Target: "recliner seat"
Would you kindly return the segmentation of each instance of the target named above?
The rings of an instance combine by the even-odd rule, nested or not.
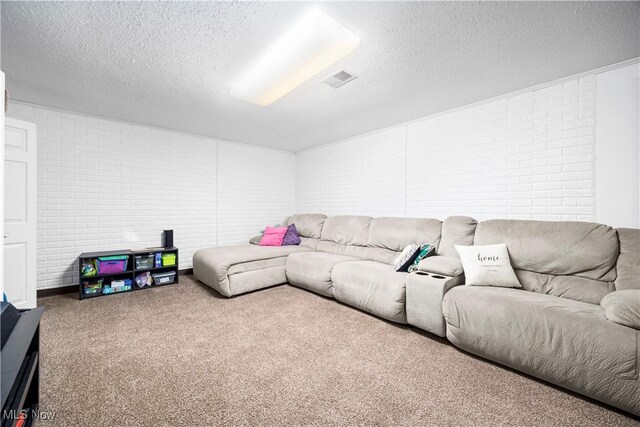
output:
[[[332,276],[333,269],[339,264],[352,261],[359,261],[359,258],[323,252],[308,252],[293,254],[287,257],[285,270],[288,282],[293,285],[318,293],[325,296],[333,297],[334,295]]]
[[[639,351],[640,331],[608,321],[599,302],[604,295],[616,290],[618,262],[623,261],[622,270],[629,275],[634,274],[628,266],[628,261],[619,257],[620,250],[628,254],[635,250],[635,259],[640,261],[640,251],[631,242],[640,240],[640,230],[619,232],[605,225],[580,222],[557,222],[492,220],[479,223],[475,236],[475,244],[507,243],[512,264],[523,289],[465,286],[452,288],[444,295],[443,310],[447,325],[447,340],[462,349],[636,414],[640,415]],[[640,288],[640,274],[635,272],[635,286]],[[630,282],[627,277],[624,282],[629,286]]]
[[[392,265],[398,254],[410,243],[422,244],[429,243],[436,247],[440,241],[441,221],[434,219],[402,218],[373,218],[365,216],[334,216],[326,219],[322,229],[321,237],[316,248],[317,252],[296,254],[289,256],[286,263],[286,273],[290,284],[314,291],[325,296],[334,297],[340,301],[385,319],[399,323],[408,323],[405,310],[407,273],[396,272]],[[289,217],[287,224],[294,220]]]
[[[221,294],[228,297],[272,286],[286,283],[285,264],[288,255],[298,252],[309,252],[313,249],[303,246],[264,247],[248,244],[233,246],[201,249],[195,252],[193,258],[194,277],[217,291]]]
[[[367,260],[340,264],[334,267],[332,277],[335,298],[342,302],[376,315],[382,318],[399,323],[406,323],[405,300],[406,290],[405,285],[409,273],[396,272],[392,265]]]

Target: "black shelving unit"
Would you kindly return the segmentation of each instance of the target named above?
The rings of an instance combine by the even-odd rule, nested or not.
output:
[[[19,425],[24,426],[29,426],[33,425],[39,401],[39,358],[40,354],[39,341],[39,324],[44,308],[37,308],[20,312],[20,318],[14,326],[0,352],[1,364],[1,390],[2,414],[0,418],[2,427]]]
[[[159,247],[157,248],[147,248],[143,250],[131,251],[133,250],[124,250],[93,252],[84,253],[80,254],[78,259],[79,279],[79,299],[85,299],[108,295],[112,295],[151,288],[175,284],[179,282],[178,277],[179,253],[178,248],[174,247],[163,248]],[[82,271],[83,261],[90,260],[94,260],[100,257],[108,257],[110,256],[127,256],[127,270],[123,272],[103,274],[97,274],[89,276],[83,276]],[[154,255],[157,253],[175,253],[176,257],[175,265],[170,266],[145,268],[136,268],[135,260],[135,256]],[[140,288],[135,285],[135,276],[145,272],[153,273],[175,272],[175,278],[173,282],[164,284],[155,284]],[[131,289],[116,292],[106,293],[102,293],[106,282],[110,282],[115,279],[131,279],[132,283]],[[102,286],[100,292],[84,294],[84,289],[83,282],[90,281],[96,281],[103,278],[104,282]]]

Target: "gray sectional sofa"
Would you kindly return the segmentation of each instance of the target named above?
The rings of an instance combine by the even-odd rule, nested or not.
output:
[[[617,229],[595,223],[504,220],[477,221],[467,217],[450,217],[445,220],[408,218],[374,218],[363,216],[326,216],[319,214],[301,214],[285,218],[284,225],[295,223],[302,240],[300,246],[264,247],[251,244],[198,250],[193,256],[194,277],[228,297],[275,285],[288,283],[340,301],[393,322],[406,323],[447,339],[459,348],[601,401],[640,416],[640,330],[608,320],[600,303],[604,297],[616,291],[640,288],[640,229]],[[464,273],[454,245],[483,245],[505,242],[522,289],[492,287],[464,286]],[[393,259],[410,243],[428,243],[436,247],[437,255],[422,260],[416,273],[399,273],[393,269]]]

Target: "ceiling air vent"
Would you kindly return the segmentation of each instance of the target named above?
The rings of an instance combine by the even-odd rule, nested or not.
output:
[[[333,88],[337,88],[357,78],[357,76],[352,75],[347,72],[343,70],[341,70],[329,76],[322,80],[322,82]]]

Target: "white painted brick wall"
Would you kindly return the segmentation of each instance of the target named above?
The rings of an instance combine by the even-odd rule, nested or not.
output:
[[[318,211],[330,214],[357,214],[444,218],[451,215],[469,215],[478,219],[503,218],[562,220],[594,220],[594,182],[595,76],[588,76],[541,89],[502,98],[436,115],[363,136],[299,152],[297,158],[296,210],[300,212]]]
[[[7,116],[36,123],[38,132],[38,288],[47,288],[77,284],[77,256],[84,251],[160,246],[162,229],[174,229],[175,245],[180,248],[180,268],[190,268],[194,251],[203,247],[243,242],[267,223],[277,222],[292,212],[295,159],[293,154],[116,121],[69,113],[27,104],[11,102]],[[270,164],[291,172],[288,181],[282,178],[284,172],[271,175]],[[272,209],[261,209],[260,194],[268,195]],[[242,159],[250,161],[250,167],[237,168]],[[244,229],[236,226],[245,220],[247,225]],[[258,159],[266,159],[262,166]]]
[[[501,99],[413,122],[407,125],[407,216],[429,216],[443,218],[449,215],[470,215],[478,219],[498,218],[562,220],[592,220],[594,213],[594,144],[595,78],[591,76],[515,96]]]
[[[280,224],[285,217],[291,215],[294,209],[295,159],[294,153],[277,151],[259,147],[221,142],[219,146],[219,166],[218,245],[223,246],[247,243],[250,237],[257,235],[266,225]]]
[[[296,163],[296,212],[320,212],[328,215],[345,214],[381,216],[403,216],[405,211],[405,126],[399,126],[346,141],[303,151],[297,154]]]
[[[181,254],[181,268],[191,267],[191,254],[200,247],[243,243],[266,224],[275,224],[294,211],[387,216],[445,217],[456,214],[471,215],[478,219],[509,218],[564,220],[595,220],[594,180],[595,108],[595,74],[440,114],[405,124],[294,154],[53,110],[27,104],[12,103],[8,115],[38,124],[38,182],[39,242],[38,287],[45,288],[75,283],[75,259],[81,251],[159,245],[161,229],[173,227]],[[107,182],[107,190],[99,190]]]

